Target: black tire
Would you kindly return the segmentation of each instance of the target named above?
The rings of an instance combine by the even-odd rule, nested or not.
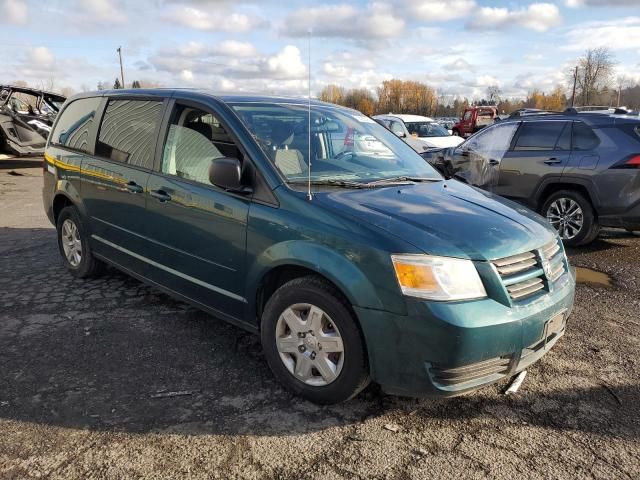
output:
[[[452,132],[452,136],[461,136],[458,130],[457,129],[453,129]]]
[[[98,276],[103,270],[104,264],[93,256],[89,243],[86,230],[83,226],[80,215],[76,207],[72,206],[68,206],[63,208],[58,217],[56,226],[57,228],[57,237],[59,250],[64,264],[68,271],[77,278],[88,278]],[[76,226],[81,246],[81,257],[80,261],[77,265],[73,265],[66,256],[63,245],[63,226],[66,220],[71,222]]]
[[[290,391],[318,404],[335,404],[351,399],[367,386],[370,380],[367,357],[361,332],[346,300],[332,285],[320,277],[314,276],[306,276],[289,281],[280,287],[271,297],[267,303],[262,316],[261,327],[261,340],[266,359],[275,377]],[[342,368],[336,379],[323,386],[310,385],[297,378],[288,370],[280,356],[276,343],[276,332],[278,319],[285,310],[296,304],[310,304],[318,307],[328,315],[339,331],[344,347]]]
[[[567,239],[563,238],[563,243],[567,246],[574,247],[586,245],[594,241],[599,234],[600,228],[596,214],[589,200],[579,192],[572,190],[558,190],[548,197],[542,206],[540,212],[546,219],[548,210],[553,203],[562,198],[571,200],[577,203],[582,211],[582,226],[578,233],[573,238]]]

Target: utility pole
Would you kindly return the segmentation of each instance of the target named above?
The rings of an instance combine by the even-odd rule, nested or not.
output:
[[[120,66],[121,74],[122,88],[125,88],[124,77],[122,60],[121,47],[118,47],[117,51],[119,55]]]
[[[571,102],[571,106],[573,109],[574,105],[575,97],[577,78],[578,72],[578,66],[575,67],[574,75],[573,88]]]

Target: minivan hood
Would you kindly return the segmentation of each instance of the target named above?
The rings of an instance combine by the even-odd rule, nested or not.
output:
[[[513,202],[469,186],[454,180],[363,189],[319,192],[314,195],[314,200],[338,214],[349,217],[361,223],[369,223],[403,239],[421,250],[432,255],[447,256],[477,260],[492,260],[536,249],[556,238],[556,233],[542,217]]]

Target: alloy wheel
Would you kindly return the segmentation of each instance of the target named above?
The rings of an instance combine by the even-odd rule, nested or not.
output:
[[[570,240],[576,237],[582,229],[584,222],[584,218],[582,209],[578,203],[570,198],[562,197],[555,200],[548,208],[546,214],[547,219],[556,229],[563,240]]]
[[[79,233],[79,230],[76,224],[70,219],[66,219],[63,223],[61,230],[63,252],[71,266],[76,267],[81,263],[82,257],[82,246]]]
[[[344,346],[341,335],[337,327],[325,311],[314,305],[304,303],[290,306],[279,317],[276,324],[276,344],[280,358],[287,369],[295,378],[309,385],[316,386],[325,386],[337,379],[342,370],[344,362]]]

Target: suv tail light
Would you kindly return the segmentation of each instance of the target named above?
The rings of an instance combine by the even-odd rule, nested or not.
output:
[[[633,154],[630,156],[613,166],[612,168],[621,169],[640,169],[640,154]]]

